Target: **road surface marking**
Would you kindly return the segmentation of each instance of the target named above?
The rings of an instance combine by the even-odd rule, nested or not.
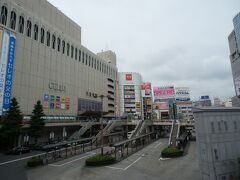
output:
[[[111,169],[124,170],[124,168],[121,168],[109,166],[104,166]]]
[[[125,168],[123,169],[126,170],[129,168],[143,157],[143,155],[141,156],[136,160],[128,166]]]
[[[112,166],[105,166],[105,167],[113,169],[123,170],[124,171],[131,167],[133,165],[137,162],[143,157],[146,155],[144,154],[143,154],[132,163],[126,167],[124,168],[120,168]]]
[[[163,161],[171,159],[172,158],[164,158],[160,157],[159,160]]]
[[[65,162],[67,163],[59,164],[49,164],[49,166],[58,167],[60,167],[71,163],[85,158],[93,155],[97,153],[89,153],[91,154],[78,158],[71,161]]]
[[[162,144],[162,142],[158,143],[158,144],[153,147],[156,148]]]
[[[7,164],[8,164],[19,161],[28,159],[33,157],[42,156],[40,155],[44,155],[47,153],[42,153],[34,155],[21,158],[8,161],[1,163],[0,162],[0,166]]]

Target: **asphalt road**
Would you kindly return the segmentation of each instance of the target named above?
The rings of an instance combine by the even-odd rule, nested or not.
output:
[[[180,180],[192,179],[196,180],[200,180],[200,171],[198,165],[196,154],[196,142],[191,142],[189,149],[188,154],[182,157],[173,159],[165,160],[160,160],[160,153],[163,148],[167,146],[167,139],[161,139],[151,144],[145,148],[124,160],[114,165],[101,167],[91,168],[84,165],[86,158],[93,155],[96,151],[90,152],[92,153],[87,153],[77,156],[46,166],[35,169],[28,170],[27,173],[28,180],[96,180],[104,180],[108,179],[115,180],[125,180],[129,179],[134,180],[167,180],[171,179]]]
[[[35,155],[43,153],[38,151],[32,151],[34,152],[24,154],[22,155],[8,155],[0,154],[0,179],[3,180],[27,180],[26,168],[27,158],[32,156]]]

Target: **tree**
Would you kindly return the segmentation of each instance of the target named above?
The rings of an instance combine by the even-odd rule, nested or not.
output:
[[[23,117],[19,106],[16,98],[13,98],[11,101],[9,110],[8,110],[4,116],[2,116],[2,124],[1,133],[0,131],[2,143],[3,144],[5,148],[10,148],[8,147],[16,146],[18,138],[21,133],[22,121]]]
[[[34,110],[33,110],[30,122],[29,132],[31,136],[35,138],[35,143],[37,143],[38,138],[41,136],[43,129],[45,125],[44,119],[41,117],[45,116],[43,109],[43,107],[40,101],[36,101],[38,102],[34,105]]]

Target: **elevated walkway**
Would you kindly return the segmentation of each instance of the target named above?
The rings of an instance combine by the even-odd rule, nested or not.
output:
[[[172,123],[171,134],[170,132],[169,142],[169,146],[172,147],[177,147],[177,139],[179,135],[180,129],[180,123],[176,122],[178,121],[173,121]]]
[[[114,120],[110,120],[107,124],[103,129],[101,132],[101,129],[95,137],[95,141],[98,140],[100,140],[101,138],[102,133],[104,137],[105,136],[109,135],[114,128],[118,126],[122,125],[122,121]]]
[[[142,134],[144,130],[146,127],[146,122],[142,120],[139,120],[139,122],[137,122],[137,124],[134,130],[128,135],[128,139],[133,139],[131,138],[137,137]]]
[[[82,127],[71,136],[70,137],[69,139],[72,140],[76,140],[80,139],[83,134],[95,124],[94,122],[86,122],[88,123],[84,123]]]

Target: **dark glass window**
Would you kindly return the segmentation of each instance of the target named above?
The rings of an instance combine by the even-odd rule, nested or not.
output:
[[[38,25],[36,23],[34,26],[34,40],[38,41]]]
[[[45,37],[45,32],[44,28],[41,28],[41,41],[40,39],[41,43],[44,43]]]
[[[4,25],[6,25],[7,21],[7,17],[8,11],[6,6],[2,6],[1,11],[0,23]]]
[[[67,42],[67,56],[69,56],[70,46],[69,42],[68,44]]]
[[[78,51],[76,47],[75,50],[75,60],[77,60]]]
[[[55,35],[52,35],[52,48],[55,49],[56,42],[56,38]]]
[[[31,37],[32,25],[31,21],[29,19],[27,22],[27,30],[26,35],[29,37]]]
[[[50,36],[51,36],[49,31],[47,31],[47,46],[50,46]]]
[[[61,40],[58,36],[57,43],[57,51],[60,52],[61,46]]]
[[[62,44],[62,53],[65,54],[65,41],[63,39]]]
[[[23,33],[24,31],[24,20],[23,16],[20,16],[19,19],[19,24],[18,29],[19,33]]]
[[[71,58],[73,58],[74,54],[74,48],[75,47],[71,46]]]
[[[86,53],[86,59],[85,63],[87,66],[88,62],[88,55]]]
[[[79,63],[81,60],[81,50],[79,50]]]
[[[84,52],[82,52],[82,62],[84,65],[84,59],[85,55],[84,57]]]
[[[15,30],[16,26],[16,14],[13,10],[11,13],[10,24],[10,28],[14,30]]]

